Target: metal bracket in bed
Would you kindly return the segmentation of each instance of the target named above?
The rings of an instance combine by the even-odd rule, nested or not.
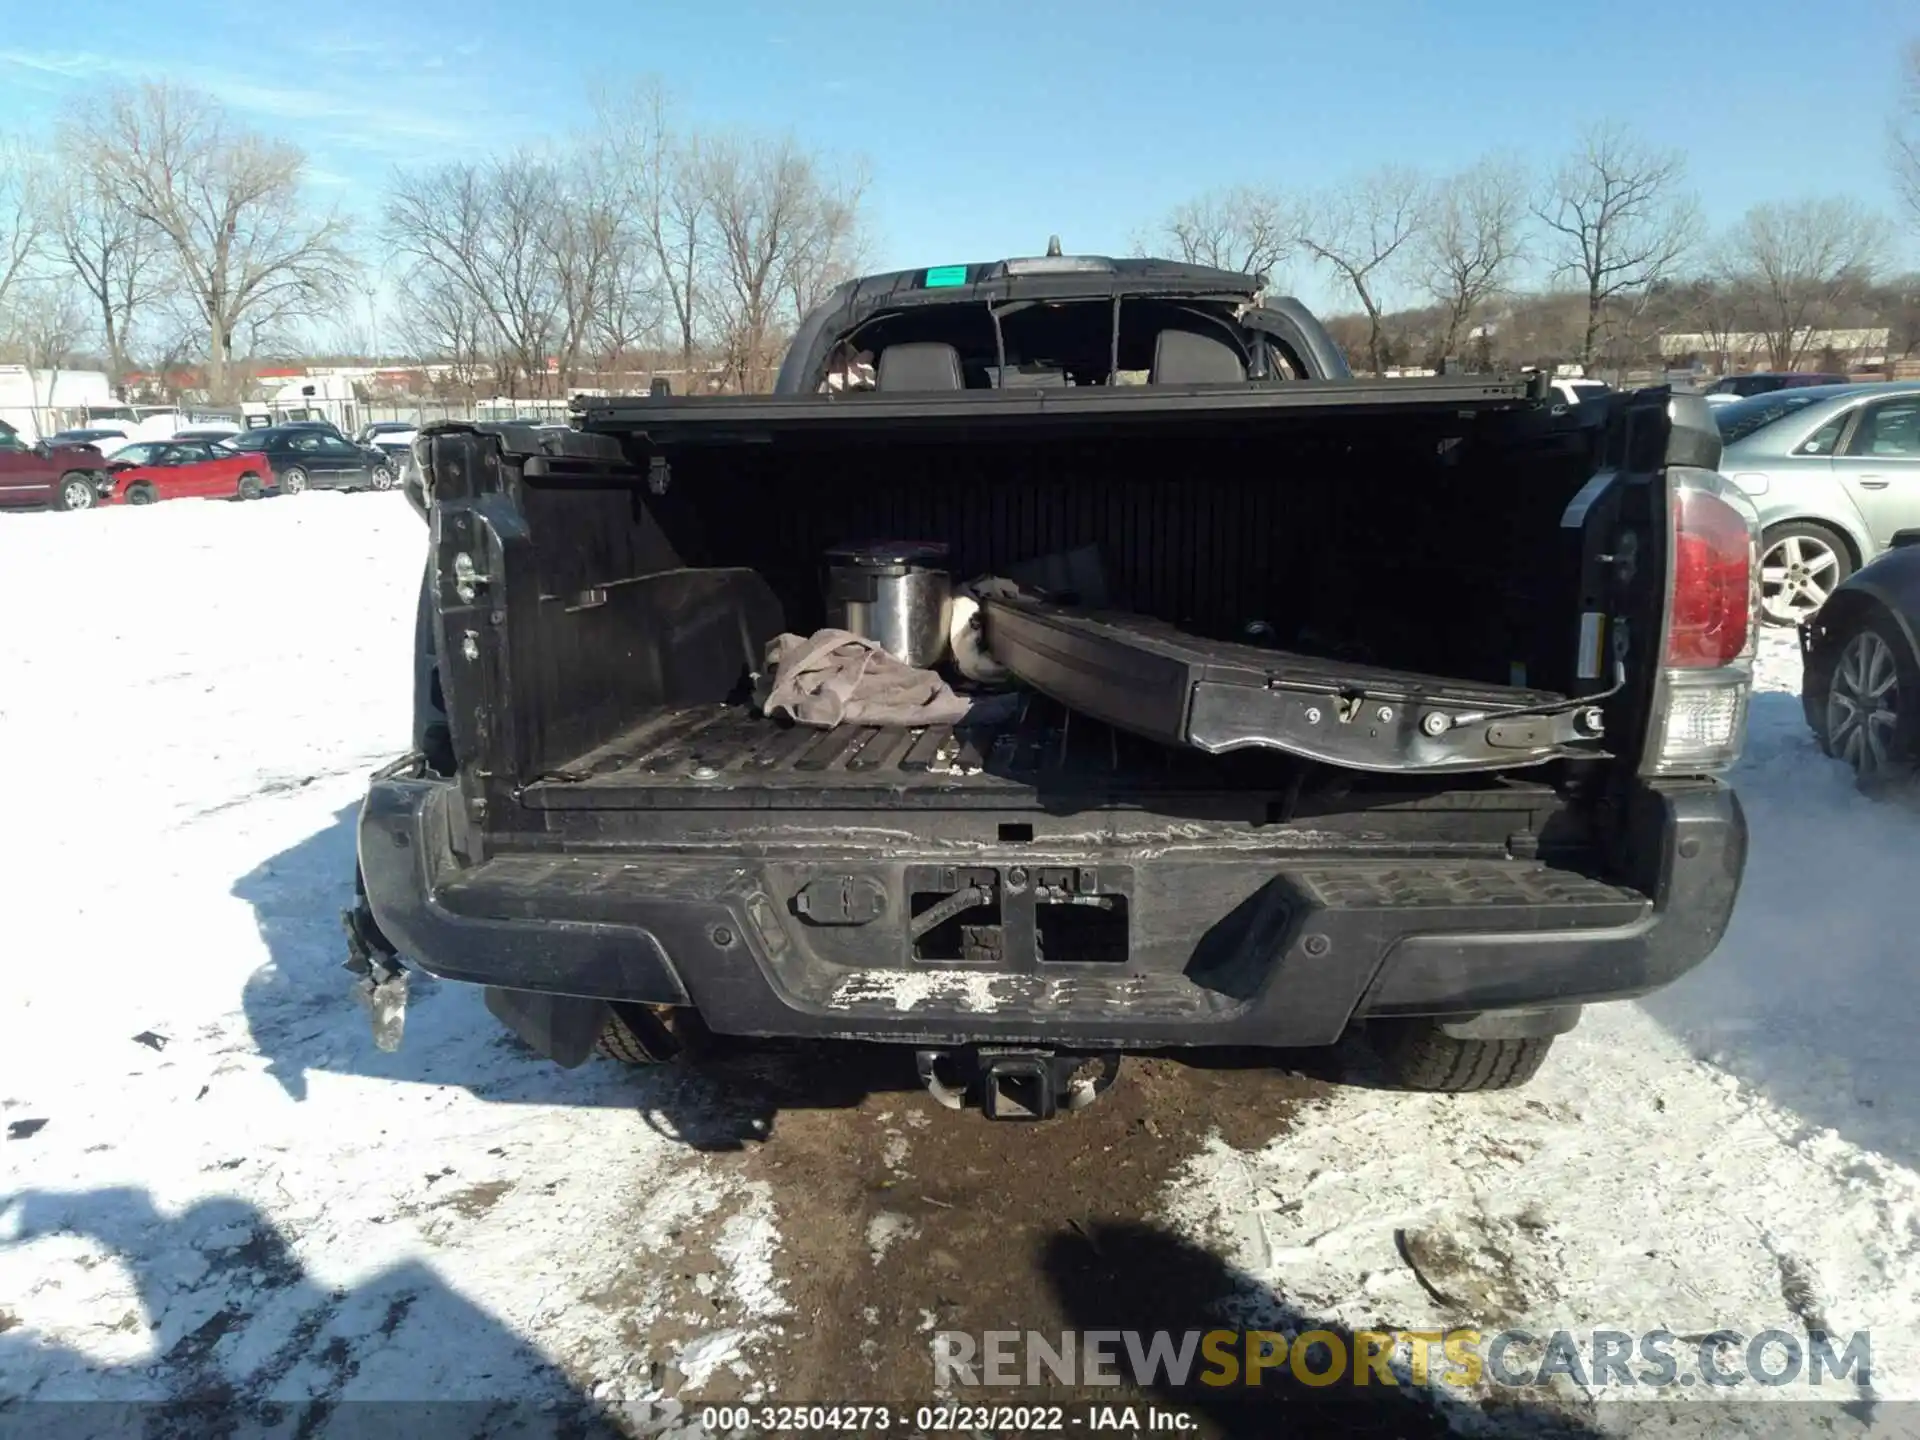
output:
[[[1264,688],[1202,681],[1193,686],[1187,726],[1188,743],[1211,754],[1256,747],[1278,749],[1329,764],[1372,771],[1430,771],[1490,769],[1594,753],[1605,728],[1602,713],[1596,705],[1571,700],[1565,707],[1528,713],[1491,711],[1440,695],[1419,696],[1331,690],[1282,684]]]

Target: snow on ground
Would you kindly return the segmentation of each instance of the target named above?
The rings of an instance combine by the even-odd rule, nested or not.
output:
[[[1805,1333],[1785,1276],[1807,1281],[1832,1333],[1873,1332],[1873,1394],[1882,1399],[1920,1399],[1914,1336],[1920,1324],[1920,1018],[1911,960],[1920,914],[1914,859],[1920,822],[1911,811],[1862,799],[1844,767],[1819,755],[1800,713],[1799,656],[1791,635],[1765,635],[1748,749],[1736,778],[1752,829],[1751,859],[1733,924],[1721,948],[1695,973],[1642,1003],[1593,1008],[1529,1087],[1507,1095],[1407,1098],[1350,1088],[1319,1104],[1259,1153],[1239,1153],[1215,1137],[1167,1191],[1167,1216],[1184,1231],[1223,1243],[1250,1279],[1306,1310],[1358,1327],[1443,1325],[1704,1334],[1723,1327]],[[1572,1405],[1650,1397],[1568,1386],[1562,1398]],[[1636,1425],[1637,1412],[1613,1404],[1592,1412],[1609,1429]],[[1754,1398],[1810,1398],[1804,1384]],[[1846,1387],[1816,1392],[1830,1402],[1858,1398]],[[1723,1415],[1699,1416],[1707,1434],[1728,1423]]]
[[[0,1120],[34,1133],[0,1143],[0,1394],[133,1399],[184,1393],[224,1376],[247,1398],[566,1396],[562,1373],[588,1377],[603,1401],[643,1397],[678,1353],[648,1335],[756,1334],[778,1321],[770,1196],[733,1181],[675,1138],[704,1103],[699,1095],[649,1094],[609,1065],[565,1073],[512,1045],[467,987],[428,985],[398,1054],[381,1055],[347,994],[338,914],[351,901],[353,816],[369,770],[407,748],[412,613],[425,553],[425,527],[399,496],[321,494],[249,505],[182,502],[143,509],[0,518],[0,752],[9,756],[9,821],[0,833],[10,1003],[0,1010]],[[676,1328],[663,1257],[710,1274],[707,1323]]]
[[[715,1152],[729,1099],[673,1072],[558,1071],[508,1040],[467,987],[418,983],[402,1050],[381,1054],[347,995],[337,914],[351,897],[352,816],[369,770],[404,748],[423,526],[399,497],[320,495],[249,505],[187,503],[85,514],[0,516],[0,751],[11,760],[0,848],[9,1003],[1,1009],[0,1191],[0,1397],[422,1397],[634,1400],[718,1375],[750,1395],[788,1328],[781,1237],[832,1224]],[[1163,1198],[1168,1223],[1221,1244],[1256,1289],[1354,1326],[1459,1321],[1551,1328],[1795,1329],[1809,1292],[1833,1330],[1873,1329],[1876,1394],[1920,1399],[1920,1061],[1908,938],[1920,932],[1912,810],[1866,803],[1805,735],[1791,638],[1769,634],[1740,787],[1753,827],[1752,859],[1734,928],[1715,959],[1665,994],[1591,1013],[1530,1088],[1509,1096],[1434,1098],[1342,1089],[1255,1152],[1203,1140]],[[879,1274],[914,1226],[891,1213],[868,1225],[857,1254]],[[1606,1426],[1626,1429],[1628,1406],[1601,1406]]]

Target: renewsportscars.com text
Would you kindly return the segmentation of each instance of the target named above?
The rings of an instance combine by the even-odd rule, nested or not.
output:
[[[1446,1330],[1356,1331],[1349,1337],[1321,1328],[1296,1334],[1254,1330],[1185,1331],[937,1332],[931,1341],[934,1387],[1071,1385],[1252,1386],[1284,1380],[1311,1386],[1430,1384],[1469,1389],[1485,1384],[1514,1389],[1544,1387],[1563,1376],[1582,1387],[1726,1388],[1842,1384],[1855,1389],[1871,1382],[1871,1341],[1866,1331],[1841,1338],[1769,1328],[1750,1334],[1730,1329],[1685,1336],[1664,1330],[1494,1331],[1461,1328]]]

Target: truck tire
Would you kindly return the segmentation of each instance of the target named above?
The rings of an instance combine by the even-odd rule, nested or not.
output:
[[[594,1047],[600,1055],[625,1065],[640,1066],[663,1063],[684,1054],[694,1058],[704,1050],[707,1033],[696,1012],[686,1008],[614,1002]]]
[[[1427,1092],[1464,1093],[1518,1088],[1537,1074],[1551,1047],[1554,1036],[1507,1039],[1456,1039],[1443,1034],[1432,1021],[1407,1020],[1371,1027],[1370,1040],[1395,1082],[1403,1088]]]
[[[53,500],[53,509],[66,512],[88,510],[95,508],[97,493],[93,478],[89,473],[81,471],[70,471],[60,477]]]

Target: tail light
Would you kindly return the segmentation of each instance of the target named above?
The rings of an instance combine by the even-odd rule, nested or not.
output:
[[[1759,619],[1758,533],[1755,523],[1710,486],[1676,469],[1672,517],[1672,571],[1667,640],[1646,767],[1654,774],[1704,774],[1726,769],[1736,761],[1743,745]]]
[[[1678,669],[1711,669],[1726,666],[1751,653],[1757,616],[1757,557],[1754,536],[1746,518],[1724,499],[1703,490],[1677,486],[1673,501],[1673,554],[1671,604],[1665,664]]]

